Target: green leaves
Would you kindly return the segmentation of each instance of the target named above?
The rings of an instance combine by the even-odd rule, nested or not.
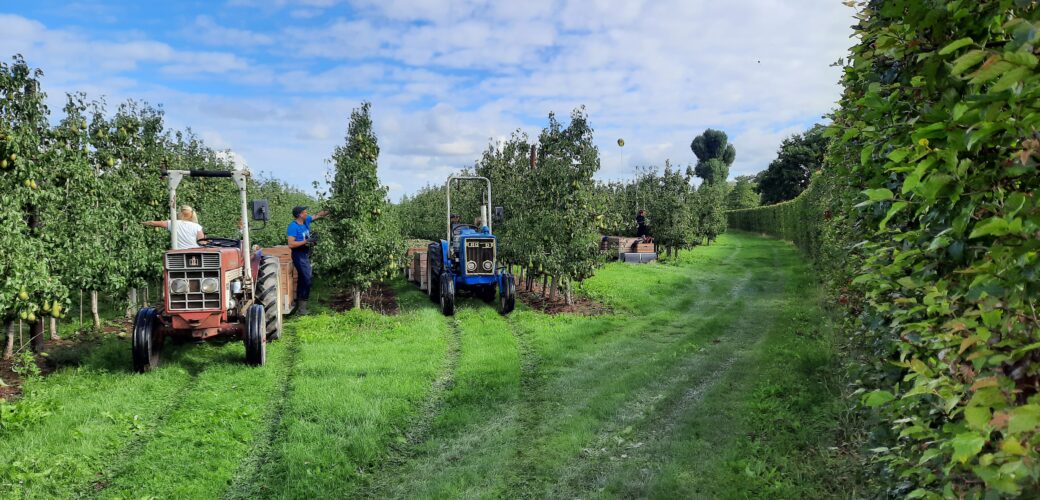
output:
[[[1002,60],[997,56],[993,56],[983,64],[983,66],[975,73],[970,81],[973,84],[982,84],[1000,76],[1009,70],[1015,67],[1012,63]]]
[[[1010,418],[1008,426],[1008,432],[1015,434],[1030,432],[1034,433],[1040,430],[1040,405],[1034,404],[1028,404],[1016,408],[1010,412]]]
[[[323,207],[331,212],[334,223],[316,222],[314,227],[324,235],[316,247],[314,259],[321,272],[339,286],[353,288],[355,296],[375,282],[388,277],[389,265],[403,250],[403,243],[395,214],[387,200],[387,188],[380,183],[377,172],[378,142],[374,133],[369,103],[365,102],[352,111],[344,144],[335,148],[330,162],[335,168],[328,185],[329,198]]]
[[[870,189],[862,191],[863,194],[867,196],[868,200],[856,205],[858,207],[866,206],[875,203],[890,200],[894,198],[894,194],[890,189],[884,188],[877,188],[875,189]]]
[[[892,218],[894,216],[900,212],[908,206],[908,203],[904,201],[900,201],[893,204],[879,224],[880,229],[884,230],[886,228],[887,224]]]
[[[974,67],[984,60],[987,54],[986,51],[980,50],[972,50],[959,57],[953,61],[950,73],[954,76],[958,76],[962,74],[966,71]]]
[[[986,442],[985,438],[974,433],[963,433],[956,436],[949,441],[949,445],[953,448],[952,460],[963,464],[977,455],[982,449]]]
[[[1001,236],[1007,234],[1009,226],[1005,219],[997,217],[992,217],[985,220],[976,225],[969,236],[970,239],[978,238],[986,236]]]
[[[1036,478],[1040,476],[1040,396],[1030,377],[1039,370],[1035,296],[1040,284],[1039,221],[1036,131],[1040,129],[1040,77],[1035,44],[1040,37],[1037,2],[960,2],[952,0],[929,4],[881,0],[860,11],[855,35],[864,42],[852,48],[845,68],[844,93],[829,133],[845,140],[831,146],[826,167],[807,192],[813,196],[731,215],[741,226],[795,239],[822,270],[836,270],[834,294],[849,306],[847,319],[867,366],[857,366],[865,407],[888,428],[866,447],[877,451],[879,465],[917,497],[1036,495]]]
[[[895,399],[894,395],[891,392],[883,390],[877,390],[869,393],[864,397],[864,404],[869,407],[878,407]]]
[[[973,44],[973,40],[969,37],[965,37],[954,41],[950,43],[941,49],[938,53],[940,55],[946,55],[951,53],[963,47]]]

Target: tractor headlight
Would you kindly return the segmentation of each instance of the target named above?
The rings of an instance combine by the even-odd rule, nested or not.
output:
[[[490,260],[485,260],[483,263],[483,269],[486,271],[491,271],[493,267],[493,262]]]
[[[170,289],[172,293],[181,294],[188,293],[189,288],[189,284],[187,280],[183,279],[174,279],[170,281]]]
[[[219,288],[219,284],[216,278],[207,278],[202,280],[201,285],[201,291],[204,293],[216,293]]]
[[[476,270],[477,265],[475,261],[468,261],[467,264],[467,271],[471,272]]]

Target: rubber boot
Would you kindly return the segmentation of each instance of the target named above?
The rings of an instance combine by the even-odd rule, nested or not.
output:
[[[308,309],[307,308],[308,300],[300,300],[297,309],[297,314],[302,316],[303,315],[308,315],[309,313]]]

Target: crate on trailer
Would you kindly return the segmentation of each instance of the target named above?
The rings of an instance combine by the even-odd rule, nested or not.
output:
[[[295,308],[295,293],[297,282],[297,272],[291,256],[291,251],[288,246],[277,246],[268,248],[262,250],[263,255],[277,257],[279,260],[282,272],[280,274],[282,298],[281,296],[281,303],[283,314],[287,314]],[[254,268],[258,265],[259,261],[254,261]]]
[[[418,253],[420,264],[418,271],[419,285],[420,289],[426,291],[429,287],[429,282],[428,261],[426,252]]]
[[[657,254],[652,252],[640,253],[642,252],[628,252],[621,255],[621,261],[628,263],[639,263],[637,264],[647,263],[657,259]]]
[[[426,290],[428,278],[427,273],[427,252],[419,252],[412,255],[412,264],[410,268],[410,280],[417,283],[421,290]]]
[[[644,251],[639,248],[646,249],[645,245],[649,245],[651,253],[653,250],[653,244],[639,243],[640,238],[634,237],[608,236],[602,240],[600,245],[601,251],[616,255],[621,260],[622,255],[626,253]]]

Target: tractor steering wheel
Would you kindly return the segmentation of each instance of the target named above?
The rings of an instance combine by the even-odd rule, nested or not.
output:
[[[453,236],[458,236],[461,232],[462,229],[467,228],[471,229],[475,231],[479,231],[477,227],[473,225],[469,224],[456,224],[452,229]]]
[[[241,244],[240,240],[227,238],[209,237],[197,240],[197,244],[201,247],[208,248],[238,248]]]

